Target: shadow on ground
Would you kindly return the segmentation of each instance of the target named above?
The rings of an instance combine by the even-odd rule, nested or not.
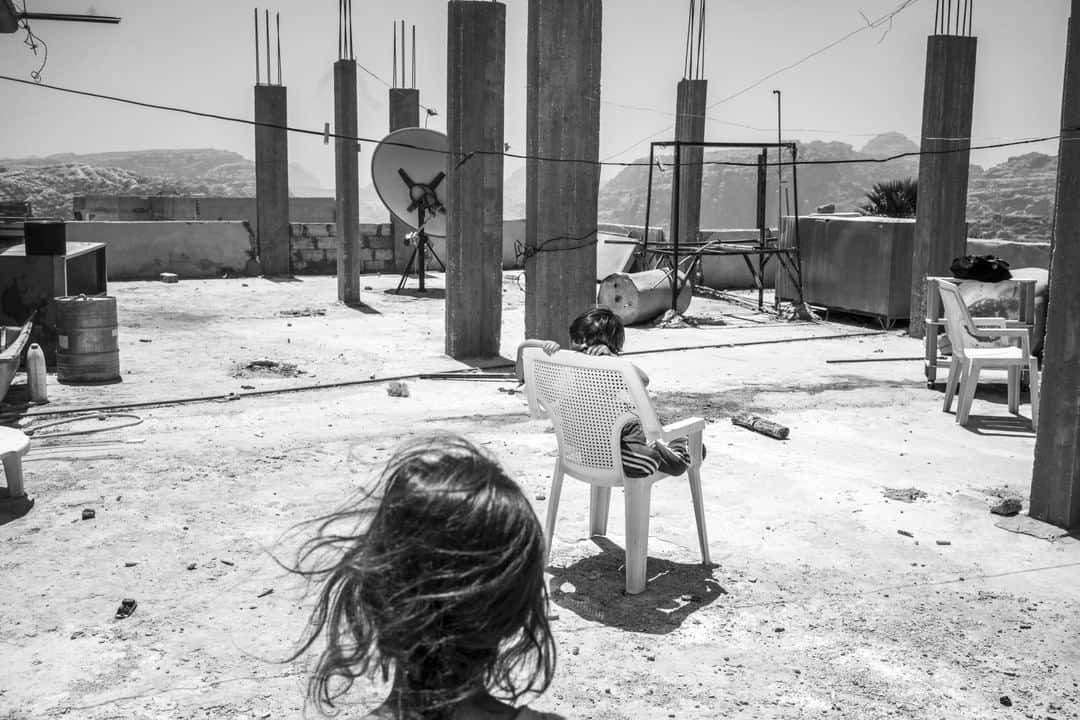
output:
[[[9,497],[6,489],[0,489],[0,526],[7,524],[23,517],[28,514],[34,505],[34,500],[25,496],[14,498]]]
[[[578,560],[566,567],[548,567],[551,576],[549,594],[553,603],[588,620],[624,630],[660,635],[674,632],[695,612],[702,609],[727,592],[713,576],[713,566],[680,563],[649,557],[647,564],[648,583],[644,592],[633,596],[625,593],[624,550],[606,538],[595,537],[591,539],[602,552]]]
[[[417,299],[440,300],[445,300],[446,296],[446,291],[442,288],[431,288],[421,291],[417,288],[402,288],[401,290],[391,289],[385,290],[384,294],[415,298]]]
[[[924,384],[919,381],[903,381],[889,382],[878,379],[854,375],[831,377],[827,382],[788,384],[773,383],[767,384],[745,384],[740,387],[727,388],[709,393],[657,392],[654,396],[654,405],[661,418],[669,420],[692,416],[702,417],[708,420],[714,420],[740,414],[766,414],[777,409],[776,398],[805,395],[800,407],[806,408],[834,406],[836,400],[826,397],[816,397],[828,392],[849,392],[894,387],[919,387]],[[890,402],[883,398],[876,402]]]

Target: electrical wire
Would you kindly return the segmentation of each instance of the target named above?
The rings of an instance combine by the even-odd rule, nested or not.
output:
[[[740,90],[708,106],[706,110],[710,110],[720,105],[730,101],[759,86],[775,76],[794,68],[827,51],[856,35],[869,29],[873,29],[891,23],[895,17],[920,0],[903,0],[900,4],[890,12],[873,21],[868,21],[863,25],[821,48],[790,64],[768,74]],[[619,151],[602,159],[607,161],[620,156],[639,146],[644,142],[673,129],[673,125],[647,135]]]
[[[387,141],[361,136],[355,136],[265,122],[149,102],[60,86],[42,82],[32,82],[21,78],[0,74],[1,80],[87,97],[152,109],[160,110],[257,127],[266,127],[299,134],[357,142],[380,143],[404,148],[450,155],[450,151],[430,148],[407,143]],[[970,145],[940,150],[906,152],[884,158],[860,158],[837,160],[804,160],[772,162],[766,163],[765,167],[881,163],[903,158],[1001,148],[1061,139],[1061,134],[1035,138],[1029,138],[984,145]],[[650,164],[646,161],[615,162],[577,158],[566,158],[515,153],[504,150],[474,150],[471,156],[501,156],[514,159],[608,167],[646,167]],[[746,167],[757,167],[758,163],[723,160],[704,160],[699,163],[682,163],[688,165]],[[1073,132],[1078,128],[1065,128],[1062,132]]]
[[[84,435],[117,430],[136,426],[142,424],[143,420],[139,415],[120,413],[94,413],[52,421],[21,429],[24,434],[37,440],[45,440],[64,437]],[[95,419],[103,422],[113,418],[124,418],[130,421],[124,423],[80,430],[39,434],[41,430],[51,427],[69,424],[82,421]]]
[[[28,13],[26,0],[23,0],[23,16],[20,21],[21,27],[27,33],[23,43],[34,53],[35,57],[38,55],[37,51],[39,45],[43,50],[43,55],[41,63],[38,69],[30,72],[30,76],[37,82],[41,82],[42,74],[48,62],[48,48],[47,43],[34,33],[30,26],[29,20],[25,17]]]

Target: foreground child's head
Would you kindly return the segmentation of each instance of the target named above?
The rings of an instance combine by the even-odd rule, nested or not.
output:
[[[315,570],[299,570],[323,583],[302,653],[323,634],[326,644],[310,682],[309,694],[321,707],[329,707],[355,680],[381,670],[385,679],[393,676],[392,701],[399,707],[398,717],[448,718],[454,706],[490,692],[510,700],[548,688],[554,668],[554,646],[547,619],[547,598],[543,575],[545,547],[541,526],[527,499],[497,463],[463,438],[440,436],[403,445],[390,460],[376,489],[355,506],[320,520],[318,536],[302,548],[300,566],[330,554]]]
[[[569,328],[569,335],[573,349],[580,350],[601,345],[605,346],[614,354],[620,353],[624,344],[625,334],[623,323],[615,313],[606,307],[594,307],[574,319]]]

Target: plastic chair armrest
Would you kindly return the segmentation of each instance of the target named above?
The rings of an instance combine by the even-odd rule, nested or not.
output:
[[[698,433],[702,432],[705,426],[704,418],[692,417],[663,426],[661,430],[661,436],[665,441],[688,436],[694,433]]]

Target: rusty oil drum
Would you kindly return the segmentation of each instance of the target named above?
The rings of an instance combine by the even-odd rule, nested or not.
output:
[[[115,297],[105,297],[80,295],[54,298],[58,339],[56,371],[58,382],[66,384],[97,384],[117,382],[121,380],[119,365],[117,316],[117,306]]]

